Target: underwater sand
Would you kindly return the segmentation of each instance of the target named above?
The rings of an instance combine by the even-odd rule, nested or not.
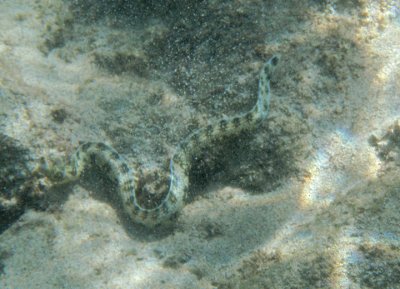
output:
[[[90,183],[47,190],[39,186],[26,197],[2,189],[0,201],[3,212],[17,212],[0,236],[0,288],[400,288],[400,69],[400,1],[328,1],[322,5],[314,1],[210,1],[205,4],[189,1],[170,6],[171,15],[153,3],[148,10],[139,0],[134,8],[122,1],[122,10],[112,1],[40,1],[0,1],[0,133],[27,150],[33,161],[26,161],[29,169],[39,157],[70,155],[81,141],[100,141],[111,145],[128,160],[150,170],[161,169],[178,143],[191,131],[225,115],[233,115],[251,108],[256,99],[258,71],[265,59],[278,52],[282,59],[272,80],[271,110],[265,124],[255,133],[216,153],[221,166],[194,176],[193,192],[174,225],[149,229],[131,223],[106,196],[99,175]],[[14,163],[3,161],[1,165],[9,173]],[[0,160],[14,159],[2,156],[8,152],[0,148]]]

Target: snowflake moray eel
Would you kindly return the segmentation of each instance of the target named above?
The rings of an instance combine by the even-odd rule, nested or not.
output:
[[[129,166],[122,156],[113,148],[101,142],[88,142],[81,144],[71,156],[62,161],[49,161],[43,160],[38,170],[54,183],[68,183],[78,180],[83,175],[84,171],[95,165],[101,168],[110,179],[114,180],[117,187],[117,191],[123,208],[129,217],[135,222],[151,227],[169,219],[183,207],[185,198],[188,192],[189,184],[189,174],[192,164],[193,157],[197,155],[205,144],[222,139],[228,136],[236,135],[243,131],[253,129],[268,116],[270,97],[270,78],[279,61],[279,56],[272,56],[262,67],[259,75],[258,96],[257,102],[253,108],[246,113],[239,114],[229,118],[224,118],[214,123],[193,132],[178,145],[170,160],[169,167],[169,187],[166,193],[157,206],[150,208],[146,208],[139,203],[138,199],[142,192],[138,191],[138,179],[137,172]]]

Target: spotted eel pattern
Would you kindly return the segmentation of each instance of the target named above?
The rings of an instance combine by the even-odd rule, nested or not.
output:
[[[255,129],[259,123],[266,118],[269,110],[270,96],[270,78],[279,60],[279,56],[272,56],[263,66],[260,72],[259,79],[258,97],[256,105],[249,111],[229,118],[224,118],[215,123],[194,131],[178,145],[170,161],[169,168],[169,189],[159,204],[152,208],[146,208],[139,204],[138,199],[141,193],[138,189],[138,178],[134,169],[130,167],[121,155],[111,147],[101,142],[88,142],[80,145],[72,156],[63,161],[54,162],[47,162],[41,165],[41,171],[55,183],[68,183],[79,179],[85,170],[91,168],[94,164],[102,169],[107,176],[114,181],[124,210],[134,222],[140,223],[150,227],[169,219],[183,207],[189,184],[189,174],[193,159],[207,143],[220,140],[227,136],[236,135],[245,130]]]

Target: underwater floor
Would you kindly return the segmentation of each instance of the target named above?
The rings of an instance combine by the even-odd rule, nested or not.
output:
[[[400,2],[396,0],[264,1],[260,0],[216,1],[166,0],[161,4],[156,1],[3,0],[0,7],[0,288],[400,288]],[[280,61],[271,79],[270,113],[258,128],[207,144],[191,162],[189,192],[182,210],[169,223],[149,228],[133,223],[121,209],[115,187],[104,170],[93,165],[81,180],[70,184],[55,184],[53,179],[34,170],[42,159],[67,159],[83,142],[101,142],[113,147],[139,173],[141,189],[155,192],[141,199],[150,206],[159,201],[171,155],[193,131],[249,111],[257,101],[259,69],[271,55],[280,55]]]

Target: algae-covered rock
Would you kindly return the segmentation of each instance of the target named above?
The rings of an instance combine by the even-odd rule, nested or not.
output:
[[[32,189],[32,176],[27,164],[30,158],[28,150],[20,146],[17,141],[10,138],[5,135],[0,133],[0,231],[2,231],[6,228],[22,214],[25,206],[24,201],[30,193]]]

